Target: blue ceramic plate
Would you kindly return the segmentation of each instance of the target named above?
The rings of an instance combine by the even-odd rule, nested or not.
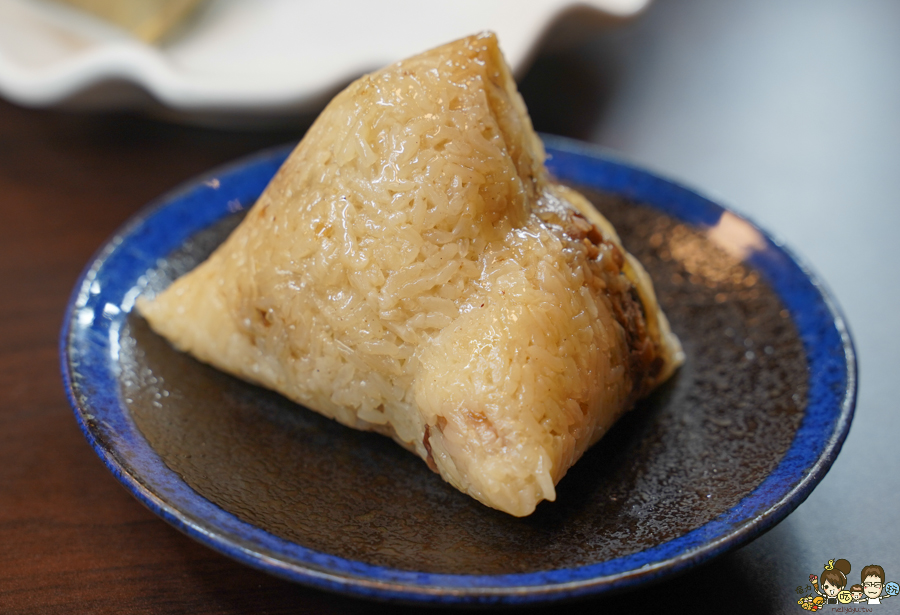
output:
[[[486,508],[447,486],[419,461],[383,437],[351,431],[272,394],[219,373],[172,350],[132,311],[136,297],[147,288],[158,290],[206,256],[254,202],[290,150],[268,151],[195,180],[140,212],[100,249],[74,288],[61,337],[62,370],[68,395],[87,439],[116,477],[147,507],[189,536],[243,563],[309,586],[366,597],[428,603],[533,603],[627,589],[683,571],[761,535],[799,505],[828,471],[849,429],[856,393],[855,357],[849,334],[832,298],[796,258],[752,224],[694,192],[577,143],[550,138],[548,166],[559,179],[580,186],[617,227],[627,247],[641,259],[654,278],[660,300],[689,358],[673,379],[619,422],[560,482],[558,501],[542,503],[532,517],[516,519]]]

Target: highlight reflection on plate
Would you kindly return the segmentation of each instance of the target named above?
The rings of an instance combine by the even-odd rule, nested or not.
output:
[[[268,392],[225,375],[173,350],[131,311],[138,293],[162,288],[203,259],[240,220],[289,151],[269,151],[197,180],[134,217],[99,253],[75,288],[62,337],[63,373],[74,409],[89,441],[117,477],[153,511],[194,538],[238,560],[286,578],[322,588],[371,597],[445,603],[527,603],[591,594],[635,585],[678,572],[746,542],[773,526],[804,500],[831,465],[849,428],[856,392],[853,346],[833,303],[806,270],[755,226],[688,190],[568,141],[548,139],[549,167],[560,179],[580,186],[612,221],[625,243],[650,271],[663,307],[689,358],[673,379],[624,418],[562,479],[556,503],[543,502],[531,517],[517,519],[487,508],[443,483],[421,461],[382,436],[352,431]]]

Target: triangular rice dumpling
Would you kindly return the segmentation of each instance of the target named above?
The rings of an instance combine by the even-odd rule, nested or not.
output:
[[[555,500],[555,485],[578,458],[636,401],[672,373],[684,356],[655,300],[650,280],[638,262],[624,251],[612,227],[579,193],[551,182],[543,165],[544,152],[492,33],[447,44],[357,80],[329,104],[237,229],[210,258],[157,297],[137,304],[153,329],[200,360],[271,389],[348,426],[384,433],[421,457],[448,482],[487,505],[520,517],[531,513],[542,499]]]

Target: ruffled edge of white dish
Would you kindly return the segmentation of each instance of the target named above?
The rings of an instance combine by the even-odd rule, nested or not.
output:
[[[49,0],[0,0],[0,95],[22,106],[76,108],[97,110],[161,108],[169,112],[198,116],[220,113],[276,116],[315,108],[337,89],[358,75],[423,50],[481,30],[496,30],[508,62],[520,72],[549,26],[568,11],[582,11],[587,16],[629,18],[642,11],[651,0],[461,0],[423,3],[419,0],[335,0],[327,3],[298,0],[211,0],[177,33],[162,45],[149,45],[102,21]]]

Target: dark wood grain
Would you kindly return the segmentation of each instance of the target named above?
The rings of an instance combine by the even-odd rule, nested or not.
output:
[[[900,535],[896,530],[900,488],[900,416],[897,412],[900,333],[894,313],[900,294],[895,268],[898,184],[900,79],[895,60],[900,54],[900,4],[889,0],[850,2],[810,0],[657,0],[639,20],[614,30],[598,31],[581,44],[541,52],[521,85],[537,127],[617,148],[627,157],[721,195],[783,237],[814,266],[837,295],[855,334],[863,371],[857,416],[840,458],[810,499],[764,537],[681,576],[631,593],[578,603],[577,612],[670,613],[800,613],[795,589],[833,557],[852,561],[854,583],[863,564],[878,563],[894,581],[900,573]],[[70,291],[91,254],[129,216],[152,199],[213,166],[299,137],[303,127],[279,131],[243,132],[194,128],[126,115],[82,115],[23,109],[0,101],[0,614],[241,614],[382,612],[384,606],[305,588],[244,567],[190,540],[143,508],[108,472],[79,431],[62,388],[56,343]],[[897,613],[899,598],[871,608]]]

